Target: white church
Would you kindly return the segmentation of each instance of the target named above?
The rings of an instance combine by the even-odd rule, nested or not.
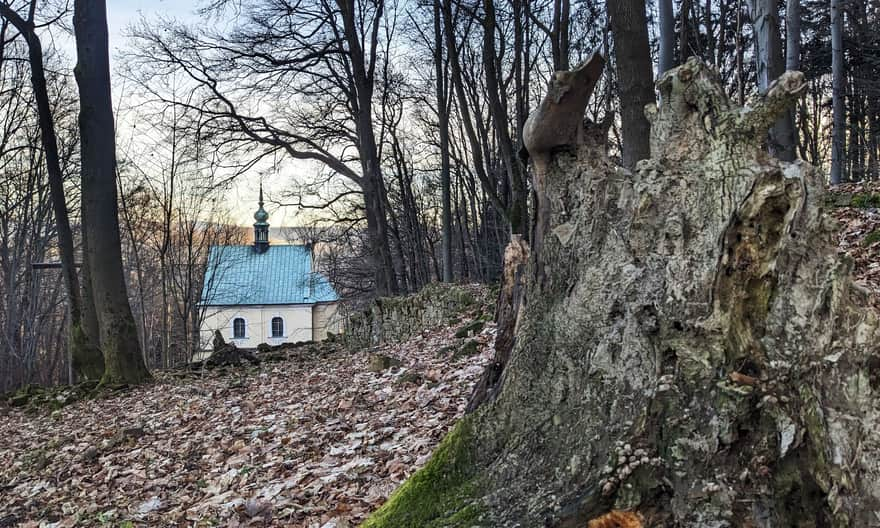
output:
[[[326,339],[328,332],[337,333],[341,327],[338,317],[338,296],[326,277],[315,270],[312,247],[308,245],[270,245],[268,215],[263,206],[262,188],[260,191],[259,207],[254,216],[254,241],[252,245],[211,246],[200,302],[204,312],[201,328],[202,350],[210,349],[215,330],[220,331],[225,340],[241,348],[253,349],[262,343],[273,345]]]

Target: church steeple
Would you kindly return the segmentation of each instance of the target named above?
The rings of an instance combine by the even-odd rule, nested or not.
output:
[[[259,198],[259,207],[254,216],[255,221],[254,225],[254,250],[258,253],[263,253],[267,251],[269,247],[269,239],[268,235],[269,225],[267,221],[269,216],[263,207],[264,203],[263,200],[262,183],[260,183]]]

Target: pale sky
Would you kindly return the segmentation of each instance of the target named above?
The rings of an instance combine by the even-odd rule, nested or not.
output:
[[[108,22],[110,38],[111,60],[129,43],[126,34],[129,26],[136,23],[143,18],[154,20],[159,17],[174,18],[184,22],[191,22],[197,19],[195,11],[200,3],[196,0],[107,0]],[[252,181],[240,181],[227,192],[227,205],[231,206],[233,213],[233,220],[242,225],[249,225],[253,223],[252,216],[257,207],[257,185]],[[279,226],[283,224],[286,216],[292,216],[269,205],[266,209],[270,212],[270,223]]]
[[[138,22],[143,18],[149,21],[159,17],[174,18],[183,22],[194,22],[200,20],[195,11],[201,3],[197,0],[107,0],[111,61],[111,75],[115,67],[115,63],[120,53],[128,44],[127,31],[129,26]],[[259,176],[255,175],[238,180],[227,193],[226,198],[227,205],[232,209],[233,219],[238,224],[248,226],[254,222],[252,215],[257,208]],[[299,223],[296,218],[297,211],[293,208],[280,208],[269,201],[273,198],[279,199],[293,176],[289,175],[272,178],[267,176],[264,180],[264,188],[267,199],[266,209],[270,214],[269,223],[275,227],[294,225]],[[75,62],[75,47],[72,36],[53,31],[52,35],[57,45],[70,60],[71,68]],[[114,74],[113,79],[113,88],[114,98],[119,96],[121,79]],[[302,169],[313,172],[317,169],[306,165]]]

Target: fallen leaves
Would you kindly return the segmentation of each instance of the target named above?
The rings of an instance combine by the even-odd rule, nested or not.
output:
[[[854,282],[869,293],[871,304],[880,310],[880,181],[840,185],[830,189],[830,202],[837,206],[830,209],[829,213],[840,223],[841,229],[838,236],[839,251],[852,258]]]
[[[495,328],[490,324],[473,338],[480,344],[474,356],[452,354],[464,340],[455,338],[456,327],[426,332],[405,343],[352,352],[331,344],[312,354],[303,351],[286,361],[190,378],[160,374],[157,383],[103,399],[79,401],[51,414],[35,415],[12,409],[0,425],[0,526],[90,526],[108,524],[119,526],[285,526],[323,528],[356,526],[404,480],[428,460],[430,453],[465,407],[471,389],[491,357]],[[380,354],[401,362],[377,372],[369,371],[370,355]],[[444,355],[436,352],[451,343],[459,344]]]

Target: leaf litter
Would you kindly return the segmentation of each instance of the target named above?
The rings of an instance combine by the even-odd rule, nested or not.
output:
[[[828,212],[839,223],[838,244],[839,251],[852,259],[854,283],[869,293],[869,302],[876,308],[880,309],[880,181],[869,181],[839,185],[830,189],[829,196],[832,207]]]
[[[427,462],[434,447],[463,412],[472,389],[492,355],[496,327],[491,323],[472,339],[455,338],[456,329],[472,322],[466,319],[457,326],[429,330],[405,342],[354,351],[332,342],[303,349],[282,361],[222,372],[204,372],[188,377],[159,372],[155,383],[103,399],[81,401],[56,411],[34,414],[18,409],[0,409],[0,527],[145,526],[283,526],[314,528],[355,527],[410,475]],[[369,370],[370,354],[382,354],[400,360],[401,364],[376,373]],[[473,340],[479,343],[475,355],[456,355],[448,345]]]

